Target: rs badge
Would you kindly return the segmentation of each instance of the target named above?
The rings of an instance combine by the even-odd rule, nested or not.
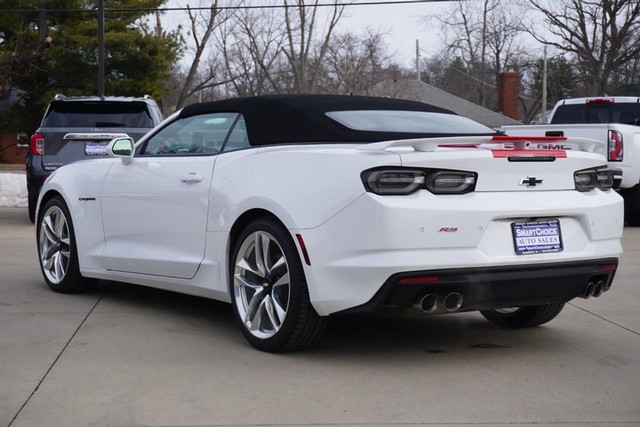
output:
[[[458,227],[441,227],[439,231],[440,232],[456,232],[458,231]]]

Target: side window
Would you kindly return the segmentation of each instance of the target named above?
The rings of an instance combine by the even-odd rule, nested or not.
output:
[[[224,147],[223,151],[228,152],[251,147],[248,137],[246,128],[246,124],[244,119],[241,115],[237,121]]]
[[[238,115],[237,113],[214,113],[205,114],[179,119],[169,124],[154,135],[149,139],[139,155],[162,156],[172,156],[206,154],[216,154],[220,152],[230,130]]]

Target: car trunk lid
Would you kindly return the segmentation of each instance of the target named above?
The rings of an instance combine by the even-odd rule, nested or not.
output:
[[[545,150],[529,148],[534,144],[542,143],[556,138],[532,137],[508,137],[500,135],[496,136],[437,138],[391,141],[364,145],[359,149],[372,151],[377,150],[395,151],[400,155],[403,167],[409,167],[476,172],[477,176],[475,191],[479,192],[502,191],[542,191],[575,189],[574,173],[580,170],[606,166],[606,161],[602,155],[595,153],[601,143],[597,141],[577,138],[565,141],[575,147],[570,150]]]

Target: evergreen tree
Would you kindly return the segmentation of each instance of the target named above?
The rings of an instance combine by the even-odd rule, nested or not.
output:
[[[0,126],[8,130],[32,132],[37,126],[47,104],[55,93],[63,93],[67,95],[98,95],[98,69],[97,2],[82,0],[3,0],[0,11],[0,87],[11,87],[21,91],[21,103],[3,114],[4,121],[0,119]],[[163,93],[165,82],[170,78],[172,67],[180,55],[181,43],[178,34],[151,30],[144,19],[167,0],[105,0],[105,95],[136,96],[148,94],[159,99]],[[3,12],[3,10],[17,10],[20,12]]]

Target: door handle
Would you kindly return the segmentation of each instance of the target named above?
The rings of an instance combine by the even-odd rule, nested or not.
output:
[[[181,182],[186,183],[195,183],[200,182],[203,180],[203,176],[195,173],[187,173],[181,178]]]

